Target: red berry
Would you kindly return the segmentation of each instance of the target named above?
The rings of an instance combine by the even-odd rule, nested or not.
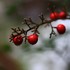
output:
[[[53,20],[58,19],[58,15],[59,16],[57,12],[54,12],[50,14],[50,18]]]
[[[66,28],[63,24],[59,24],[56,28],[59,34],[64,34],[66,30]]]
[[[66,12],[62,11],[59,13],[59,18],[63,19],[66,18],[67,14]]]
[[[33,45],[37,43],[38,39],[38,35],[36,34],[31,34],[33,35],[29,35],[28,38],[28,42]]]
[[[20,45],[23,41],[23,37],[21,36],[15,36],[13,39],[14,44],[16,45]]]

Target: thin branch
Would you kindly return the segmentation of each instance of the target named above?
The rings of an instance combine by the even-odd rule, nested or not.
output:
[[[56,34],[53,29],[54,27],[50,24],[52,30],[50,34],[50,37],[49,38],[53,37],[51,36],[54,35],[56,36]]]
[[[39,16],[42,22],[43,23],[45,19],[43,14],[42,14]]]
[[[26,19],[24,19],[24,23],[30,28],[31,28]]]
[[[48,25],[51,26],[51,31],[49,39],[50,37],[51,39],[52,35],[55,35],[56,37],[56,34],[53,28],[54,28],[51,23],[52,22],[55,20],[50,20],[52,19],[48,20],[46,18],[46,21],[43,14],[40,14],[42,15],[38,17],[41,19],[41,22],[38,24],[34,22],[31,18],[27,19],[24,19],[23,23],[24,21],[24,25],[25,23],[28,27],[28,29],[26,30],[22,29],[24,28],[20,29],[19,26],[16,30],[16,28],[11,28],[13,31],[9,39],[10,39],[10,43],[12,41],[15,36],[19,35],[24,34],[24,37],[22,38],[25,38],[25,44],[27,39],[27,34],[30,30],[31,31],[34,33],[40,34],[39,30],[38,32],[39,27],[46,24],[47,27]],[[61,20],[69,19],[70,19],[70,18],[66,17],[67,18]],[[33,24],[35,25],[31,27],[30,25]],[[56,19],[55,21],[58,20],[60,19]],[[13,34],[16,33],[16,35]],[[30,23],[30,24],[29,25],[29,23]]]

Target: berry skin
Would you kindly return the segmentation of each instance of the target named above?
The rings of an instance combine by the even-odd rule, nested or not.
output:
[[[23,41],[23,37],[21,36],[15,36],[13,39],[13,43],[16,45],[20,45]]]
[[[57,12],[53,12],[50,14],[50,18],[53,20],[59,19],[58,18],[59,14]]]
[[[66,28],[63,24],[59,24],[56,28],[59,34],[64,34],[66,30]]]
[[[63,11],[62,10],[59,14],[59,18],[63,19],[67,17],[67,13]]]
[[[38,35],[36,34],[31,34],[33,35],[29,35],[28,38],[28,42],[33,45],[37,43],[38,39]]]

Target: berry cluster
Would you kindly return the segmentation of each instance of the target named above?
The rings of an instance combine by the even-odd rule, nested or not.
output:
[[[52,20],[61,19],[65,19],[67,17],[67,13],[64,11],[59,12],[61,13],[56,12],[52,12],[50,15],[50,17]]]
[[[10,37],[10,43],[12,40],[14,44],[17,45],[21,45],[23,41],[24,38],[26,40],[24,40],[26,44],[26,41],[29,41],[27,42],[33,45],[37,43],[38,41],[39,34],[40,34],[38,30],[41,25],[51,26],[51,31],[49,39],[50,37],[51,39],[52,35],[55,35],[56,37],[56,34],[54,30],[54,27],[56,29],[59,34],[64,34],[66,30],[66,29],[65,25],[61,24],[59,24],[55,27],[52,26],[51,22],[52,22],[59,19],[70,19],[66,16],[69,16],[67,12],[63,11],[59,12],[59,13],[55,11],[51,12],[49,16],[50,18],[50,20],[45,19],[42,13],[39,17],[41,20],[40,24],[38,24],[32,21],[34,20],[30,19],[32,18],[24,19],[24,23],[28,26],[29,29],[25,30],[22,28],[21,30],[18,26],[18,28],[11,28],[13,31]],[[30,35],[28,35],[29,30],[30,31],[34,32]],[[35,26],[30,26],[33,24]],[[23,37],[22,35],[23,33]],[[48,23],[49,23],[49,24],[48,25]]]

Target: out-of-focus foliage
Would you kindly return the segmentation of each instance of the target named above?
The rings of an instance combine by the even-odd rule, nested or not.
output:
[[[22,1],[24,0],[18,1],[20,0],[16,1],[16,0],[12,2],[10,6],[9,4],[6,9],[6,14],[8,17],[12,17],[12,20],[15,16],[15,19],[21,20],[22,22],[22,18],[25,17],[29,14],[33,14],[30,12],[32,8],[32,10],[36,7],[33,7],[37,4],[39,4],[38,7],[39,5],[40,7],[40,3],[41,4],[43,4],[43,8],[42,6],[39,11],[46,15],[49,13],[47,12],[51,12],[47,10],[48,6],[48,3],[50,3],[50,6],[49,7],[53,9],[51,10],[55,10],[51,7],[55,6],[56,10],[57,11],[58,11],[62,10],[63,6],[65,6],[68,12],[69,10],[70,12],[70,7],[69,9],[70,4],[70,0],[44,0],[38,1],[37,3],[35,2],[37,1],[33,0],[29,1],[31,0],[27,1],[29,0],[25,1],[26,0]],[[32,17],[30,16],[28,16],[28,17]],[[13,5],[13,3],[14,3],[14,4]],[[29,11],[29,9],[30,9],[30,10]],[[41,11],[41,9],[42,9],[42,10]],[[36,13],[37,13],[37,12],[36,11]],[[34,14],[33,15],[34,17]],[[40,15],[40,14],[39,13],[39,15]],[[36,4],[35,4],[35,3],[36,3]]]
[[[49,48],[54,49],[55,48],[55,44],[53,42],[54,38],[47,40],[44,41],[44,45],[48,47],[45,48]]]
[[[30,47],[28,43],[24,44],[23,42],[22,47],[22,49],[28,52],[29,50],[30,52]]]
[[[12,50],[12,49],[9,44],[5,44],[1,47],[0,48],[0,52],[11,52]]]
[[[16,5],[13,5],[13,4],[7,8],[6,14],[10,16],[10,15],[14,14],[17,10],[16,9]]]

